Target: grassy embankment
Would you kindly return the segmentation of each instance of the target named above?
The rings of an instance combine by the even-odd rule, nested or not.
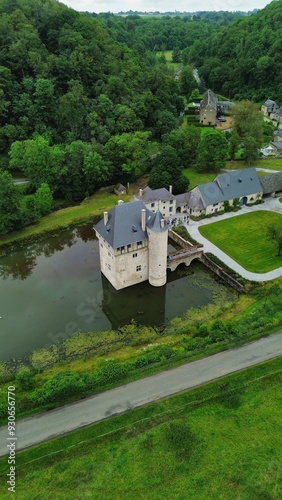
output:
[[[86,499],[115,500],[121,498],[130,500],[134,498],[158,500],[164,498],[179,499],[188,498],[200,500],[236,499],[266,499],[277,500],[281,499],[282,478],[281,474],[282,424],[282,403],[280,391],[282,379],[281,357],[189,391],[95,424],[17,454],[17,498],[24,500],[32,498],[49,499],[51,495],[58,500]],[[6,476],[8,470],[7,457],[0,459],[3,480],[0,486],[0,496],[4,500],[12,497],[7,491]]]
[[[90,198],[78,205],[62,209],[52,213],[40,219],[40,221],[33,225],[28,226],[18,231],[14,231],[6,235],[0,237],[0,255],[2,250],[7,245],[11,245],[24,244],[54,231],[70,227],[85,221],[97,216],[102,216],[103,211],[112,209],[111,208],[116,204],[119,197],[110,190],[104,190],[96,193]],[[128,194],[122,196],[123,201],[128,201],[131,199],[133,192],[131,188]]]
[[[268,239],[267,234],[267,229],[272,225],[278,225],[282,227],[282,214],[265,211],[258,211],[247,214],[239,215],[235,217],[199,227],[200,233],[223,251],[247,270],[256,273],[264,273],[282,266],[282,257],[277,257],[277,251],[276,244]]]

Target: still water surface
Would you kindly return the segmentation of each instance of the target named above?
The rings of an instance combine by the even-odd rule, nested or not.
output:
[[[24,248],[0,259],[0,359],[5,360],[12,358],[22,357],[37,348],[55,343],[79,331],[83,332],[104,330],[118,327],[128,323],[134,318],[139,323],[157,325],[166,323],[174,317],[182,315],[187,309],[207,304],[214,301],[218,295],[224,293],[227,300],[235,299],[236,294],[219,281],[203,266],[195,260],[189,268],[180,266],[174,273],[168,273],[168,283],[160,288],[155,288],[146,283],[142,283],[117,292],[100,272],[98,244],[91,225],[64,232],[55,237],[50,237],[42,242]]]

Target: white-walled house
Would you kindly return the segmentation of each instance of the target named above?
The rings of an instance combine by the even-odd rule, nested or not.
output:
[[[215,179],[211,182],[199,185],[188,193],[189,194],[188,207],[190,215],[196,216],[209,215],[224,210],[224,202],[228,201],[232,206],[234,199],[238,199],[241,206],[261,199],[263,195],[263,190],[254,166],[249,168],[235,171],[232,171],[217,175]]]
[[[100,270],[117,290],[148,280],[152,286],[163,286],[166,282],[167,259],[168,229],[160,211],[153,212],[147,209],[141,201],[117,204],[110,212],[104,212],[104,217],[94,228],[99,241],[100,263]]]
[[[169,186],[169,192],[166,188],[162,188],[153,190],[148,186],[144,189],[139,189],[139,193],[133,197],[137,201],[142,201],[146,207],[148,209],[155,213],[159,210],[163,217],[169,217],[175,215],[176,211],[176,201],[175,197],[172,193],[172,186]]]

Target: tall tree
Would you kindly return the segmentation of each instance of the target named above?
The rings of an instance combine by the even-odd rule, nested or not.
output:
[[[151,189],[164,188],[168,189],[170,185],[172,185],[174,194],[184,193],[188,188],[189,184],[189,180],[183,175],[181,161],[175,149],[169,145],[162,145],[158,154],[153,161],[153,167],[150,173],[148,182]]]
[[[243,100],[234,106],[232,110],[233,122],[234,129],[244,150],[246,163],[249,163],[258,158],[259,150],[261,148],[263,135],[263,117],[254,102],[247,100]]]
[[[223,168],[228,157],[229,149],[229,144],[223,133],[218,131],[209,131],[211,130],[203,132],[199,143],[196,160],[196,167],[198,171],[205,172],[216,172]]]

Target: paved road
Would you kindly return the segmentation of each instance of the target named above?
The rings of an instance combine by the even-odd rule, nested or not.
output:
[[[17,450],[22,449],[64,434],[103,419],[169,396],[218,378],[225,375],[282,355],[282,331],[254,342],[198,360],[122,386],[48,412],[35,415],[17,422]],[[7,427],[0,427],[0,456],[7,454]]]

